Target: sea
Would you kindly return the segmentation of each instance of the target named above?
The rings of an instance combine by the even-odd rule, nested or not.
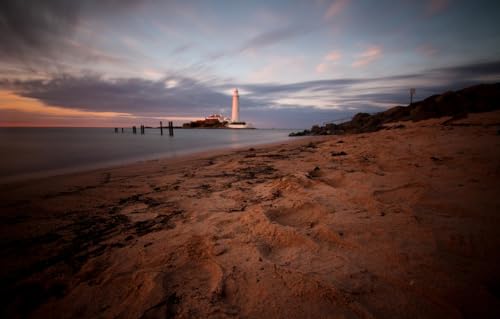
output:
[[[173,158],[200,152],[223,149],[234,149],[247,146],[271,143],[289,140],[288,134],[294,130],[280,129],[175,129],[173,138],[168,135],[168,128],[163,130],[163,137],[158,129],[146,129],[144,135],[139,134],[141,129],[137,128],[137,134],[133,134],[131,129],[126,129],[122,132],[115,133],[113,128],[0,128],[0,184],[24,180],[127,164],[140,161],[163,158]]]

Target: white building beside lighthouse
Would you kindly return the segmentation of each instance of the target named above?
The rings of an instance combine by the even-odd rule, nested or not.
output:
[[[237,88],[236,87],[233,91],[232,100],[232,107],[231,122],[226,126],[229,128],[236,128],[240,129],[245,128],[253,128],[252,126],[246,123],[240,119],[239,100],[239,93]]]

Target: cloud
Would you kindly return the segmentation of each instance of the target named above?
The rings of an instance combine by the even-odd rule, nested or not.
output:
[[[317,73],[324,73],[326,72],[328,68],[328,64],[322,62],[317,65],[315,69]]]
[[[425,70],[419,73],[383,77],[363,78],[343,78],[280,84],[276,83],[235,83],[211,81],[203,82],[186,77],[174,76],[167,76],[157,80],[148,80],[136,78],[109,79],[95,75],[79,76],[61,75],[50,80],[0,81],[0,88],[21,97],[36,100],[48,107],[57,107],[52,111],[59,112],[66,108],[70,112],[97,112],[101,114],[125,114],[137,118],[149,118],[154,119],[172,116],[185,118],[200,117],[224,109],[229,115],[231,96],[231,88],[235,85],[241,89],[240,101],[242,106],[242,115],[244,119],[255,123],[260,127],[284,127],[288,126],[304,127],[313,122],[332,120],[337,116],[343,116],[364,111],[374,112],[395,105],[408,103],[408,87],[417,87],[417,98],[422,98],[448,90],[453,90],[484,82],[500,81],[500,60]],[[309,123],[303,126],[299,123]]]
[[[355,84],[362,83],[369,80],[361,79],[356,79],[347,78],[343,79],[338,79],[320,80],[312,81],[300,82],[285,84],[241,84],[240,86],[244,88],[248,91],[253,92],[260,96],[265,96],[277,94],[282,95],[304,90],[313,90],[317,91],[330,90],[334,88],[344,88]]]
[[[213,89],[204,84],[193,79],[182,77],[169,77],[157,80],[149,80],[136,78],[108,79],[94,75],[78,76],[62,75],[49,80],[5,81],[0,83],[3,88],[8,89],[23,97],[37,99],[48,105],[76,109],[86,111],[98,111],[121,112],[133,114],[137,116],[175,115],[180,116],[196,114],[205,114],[226,105],[230,105],[230,96]]]
[[[429,15],[434,15],[440,13],[444,11],[448,8],[450,4],[450,0],[428,0],[426,6],[426,13]]]
[[[332,51],[326,55],[324,59],[327,61],[334,62],[338,61],[342,56],[340,52],[338,51]]]
[[[383,107],[407,103],[407,91],[409,87],[416,87],[418,96],[422,98],[449,90],[454,90],[479,83],[496,81],[500,81],[500,60],[476,63],[444,68],[437,68],[425,70],[419,73],[381,77],[365,78],[351,78],[331,79],[283,84],[250,84],[240,86],[249,92],[249,98],[265,97],[267,101],[275,101],[279,99],[302,99],[309,100],[312,108],[320,104],[332,107],[338,105],[342,108],[346,108],[351,105],[379,105]]]
[[[382,48],[378,46],[371,46],[366,50],[359,55],[358,56],[357,60],[354,61],[352,65],[354,67],[360,67],[365,66],[371,63],[377,59],[382,55]]]
[[[49,63],[58,64],[57,57],[68,50],[72,55],[79,56],[83,54],[84,59],[115,59],[111,56],[85,47],[76,47],[72,37],[80,24],[83,13],[116,14],[122,10],[126,10],[140,2],[130,0],[117,2],[116,0],[107,0],[71,1],[61,0],[39,1],[4,0],[0,2],[0,35],[2,50],[0,50],[0,60],[32,66],[41,67]]]
[[[334,0],[329,6],[324,15],[325,20],[326,19],[330,19],[338,15],[344,11],[347,6],[349,2],[349,0]]]
[[[23,97],[17,95],[8,91],[0,91],[0,110],[8,110],[29,113],[41,114],[58,117],[88,117],[101,118],[124,117],[132,117],[131,114],[116,112],[97,112],[85,111],[63,107],[48,106],[36,99]]]
[[[316,67],[316,72],[322,74],[322,73],[326,73],[331,66],[335,64],[340,60],[342,56],[340,52],[338,51],[332,51],[326,55],[325,56],[322,61]]]
[[[76,24],[78,17],[79,6],[77,1],[66,1],[62,0],[29,2],[27,1],[5,0],[0,2],[0,37],[2,40],[2,55],[10,57],[18,55],[25,55],[31,50],[35,50],[42,53],[47,52],[58,38],[72,32]]]
[[[281,42],[289,40],[306,34],[311,31],[311,28],[303,25],[290,25],[285,27],[273,29],[273,30],[263,32],[243,42],[243,44],[234,49],[224,50],[220,50],[212,52],[206,56],[205,61],[212,61],[220,59],[224,57],[236,55],[247,52],[253,52],[257,49],[263,48],[275,45]]]
[[[429,44],[424,44],[417,47],[417,52],[418,52],[424,56],[429,58],[435,56],[438,52],[438,50],[433,46]]]
[[[293,25],[264,32],[259,34],[245,42],[240,48],[239,51],[244,51],[248,49],[252,49],[265,47],[273,45],[283,41],[291,39],[295,37],[303,35],[310,31],[308,27],[302,26]]]
[[[499,76],[500,74],[500,59],[495,61],[491,61],[474,63],[461,65],[452,67],[440,68],[431,69],[429,72],[433,74],[445,74],[450,77],[457,78],[463,78],[467,79],[476,80],[483,77],[492,77],[500,80]]]
[[[246,77],[249,81],[256,82],[268,82],[272,78],[279,78],[286,79],[293,78],[298,76],[303,73],[304,58],[300,56],[271,56],[266,59],[266,64],[259,68],[257,68],[249,73],[250,74]]]
[[[194,44],[189,43],[187,44],[185,44],[178,46],[171,51],[171,54],[174,55],[178,55],[182,53],[184,53],[189,50],[192,49],[193,45]]]

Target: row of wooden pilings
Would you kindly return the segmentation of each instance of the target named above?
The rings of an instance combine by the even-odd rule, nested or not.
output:
[[[169,136],[174,136],[174,131],[173,122],[169,120],[168,125]],[[140,128],[140,134],[143,135],[145,134],[145,128],[147,128],[143,125],[141,125]],[[160,130],[160,134],[163,135],[163,128],[164,128],[161,121],[160,122],[160,127],[159,125]],[[135,126],[132,127],[132,132],[133,134],[137,134],[137,127]],[[115,133],[118,133],[119,131],[118,127],[114,129]],[[124,128],[121,128],[121,133],[124,133]]]

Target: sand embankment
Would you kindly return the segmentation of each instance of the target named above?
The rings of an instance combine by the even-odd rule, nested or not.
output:
[[[0,188],[2,308],[7,316],[114,318],[205,318],[429,318],[494,317],[499,315],[500,275],[498,268],[500,257],[500,137],[499,133],[500,112],[475,114],[442,126],[445,118],[392,125],[398,128],[360,135],[318,137],[303,141],[188,158],[181,161],[161,160],[4,186]]]

